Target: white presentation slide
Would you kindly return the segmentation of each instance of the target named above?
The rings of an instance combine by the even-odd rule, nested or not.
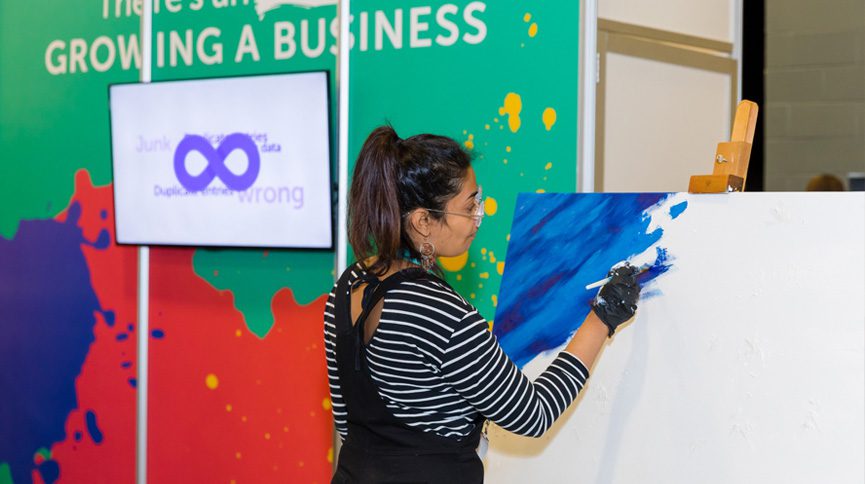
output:
[[[117,241],[122,244],[247,247],[332,248],[332,198],[331,194],[328,79],[325,72],[114,85],[110,87],[111,131]]]

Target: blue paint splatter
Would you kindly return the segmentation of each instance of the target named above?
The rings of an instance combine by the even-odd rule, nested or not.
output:
[[[60,469],[58,463],[53,460],[46,460],[41,463],[37,468],[41,478],[47,484],[52,484],[56,482],[59,478],[60,473]],[[29,480],[26,482],[30,482]]]
[[[71,203],[65,223],[52,220],[22,221],[13,240],[0,238],[0,370],[0,395],[4,396],[0,404],[0,462],[8,462],[13,483],[31,483],[34,449],[50,448],[52,444],[66,439],[65,422],[70,411],[77,407],[75,383],[94,338],[95,313],[101,309],[91,283],[91,276],[80,246],[86,242],[77,223],[82,211],[78,203]],[[46,464],[45,471],[50,477],[56,464]]]
[[[106,310],[102,312],[104,319],[106,323],[109,327],[113,327],[115,323],[116,319],[116,316],[114,311],[110,310]]]
[[[131,367],[132,366],[132,362],[130,361],[125,361],[120,363],[122,368],[127,369]]]
[[[82,433],[80,431],[76,431],[74,434],[74,440],[76,441],[80,441],[82,437]]]
[[[92,410],[88,410],[85,415],[85,419],[88,433],[93,442],[100,445],[103,440],[103,435],[97,424],[97,419],[96,415]]]
[[[134,325],[133,323],[129,323],[127,326],[128,331],[132,332],[134,329]]]
[[[92,244],[92,246],[98,249],[105,249],[109,247],[111,243],[110,235],[106,229],[102,229],[99,233],[96,240]]]
[[[127,340],[129,335],[126,333],[118,333],[115,337],[116,341],[123,341]]]
[[[518,198],[507,256],[507,270],[503,278],[493,330],[507,354],[521,367],[540,353],[561,346],[580,325],[590,309],[589,303],[597,292],[584,290],[586,285],[603,278],[613,265],[641,253],[659,241],[664,231],[660,228],[647,232],[651,221],[646,211],[668,198],[671,194],[521,194]],[[639,277],[644,284],[669,270],[668,254],[660,248],[655,263]]]
[[[163,330],[159,329],[155,329],[151,331],[151,336],[156,339],[163,339],[165,335]]]
[[[128,381],[129,385],[133,388],[137,388],[137,379],[135,378],[129,378]]]
[[[100,218],[104,220],[107,218],[108,214],[107,210],[104,209],[100,211]]]
[[[685,211],[688,205],[688,201],[684,201],[671,207],[669,212],[672,219],[676,219],[681,213]]]

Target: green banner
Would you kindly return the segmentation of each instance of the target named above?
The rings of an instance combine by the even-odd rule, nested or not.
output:
[[[403,138],[420,133],[444,134],[458,140],[475,155],[474,168],[487,200],[485,206],[487,215],[470,251],[461,257],[440,260],[452,285],[489,319],[493,319],[517,192],[555,191],[572,192],[576,190],[579,15],[579,2],[567,1],[533,2],[392,2],[359,0],[351,2],[352,16],[350,107],[350,174],[364,138],[377,126],[389,121]]]

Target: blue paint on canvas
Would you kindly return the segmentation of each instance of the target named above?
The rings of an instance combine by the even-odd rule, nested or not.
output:
[[[670,215],[672,219],[676,219],[682,212],[684,212],[688,205],[688,201],[684,201],[675,205],[670,208]]]
[[[645,194],[521,194],[518,198],[507,256],[506,271],[503,277],[493,331],[506,353],[521,367],[542,352],[561,347],[587,316],[595,290],[587,291],[585,286],[605,277],[611,266],[644,252],[659,242],[663,234],[661,227],[648,232],[651,217],[648,212],[672,195],[667,193]],[[638,279],[644,284],[666,272],[670,266],[669,253],[658,245],[654,262]],[[677,216],[687,207],[679,205]]]

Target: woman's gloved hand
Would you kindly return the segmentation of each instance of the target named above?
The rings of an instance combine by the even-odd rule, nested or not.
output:
[[[591,304],[592,309],[601,320],[609,329],[609,337],[613,335],[617,327],[632,318],[636,312],[640,291],[640,286],[636,279],[640,269],[627,263],[623,264],[612,268],[608,274],[610,281],[603,285]]]

